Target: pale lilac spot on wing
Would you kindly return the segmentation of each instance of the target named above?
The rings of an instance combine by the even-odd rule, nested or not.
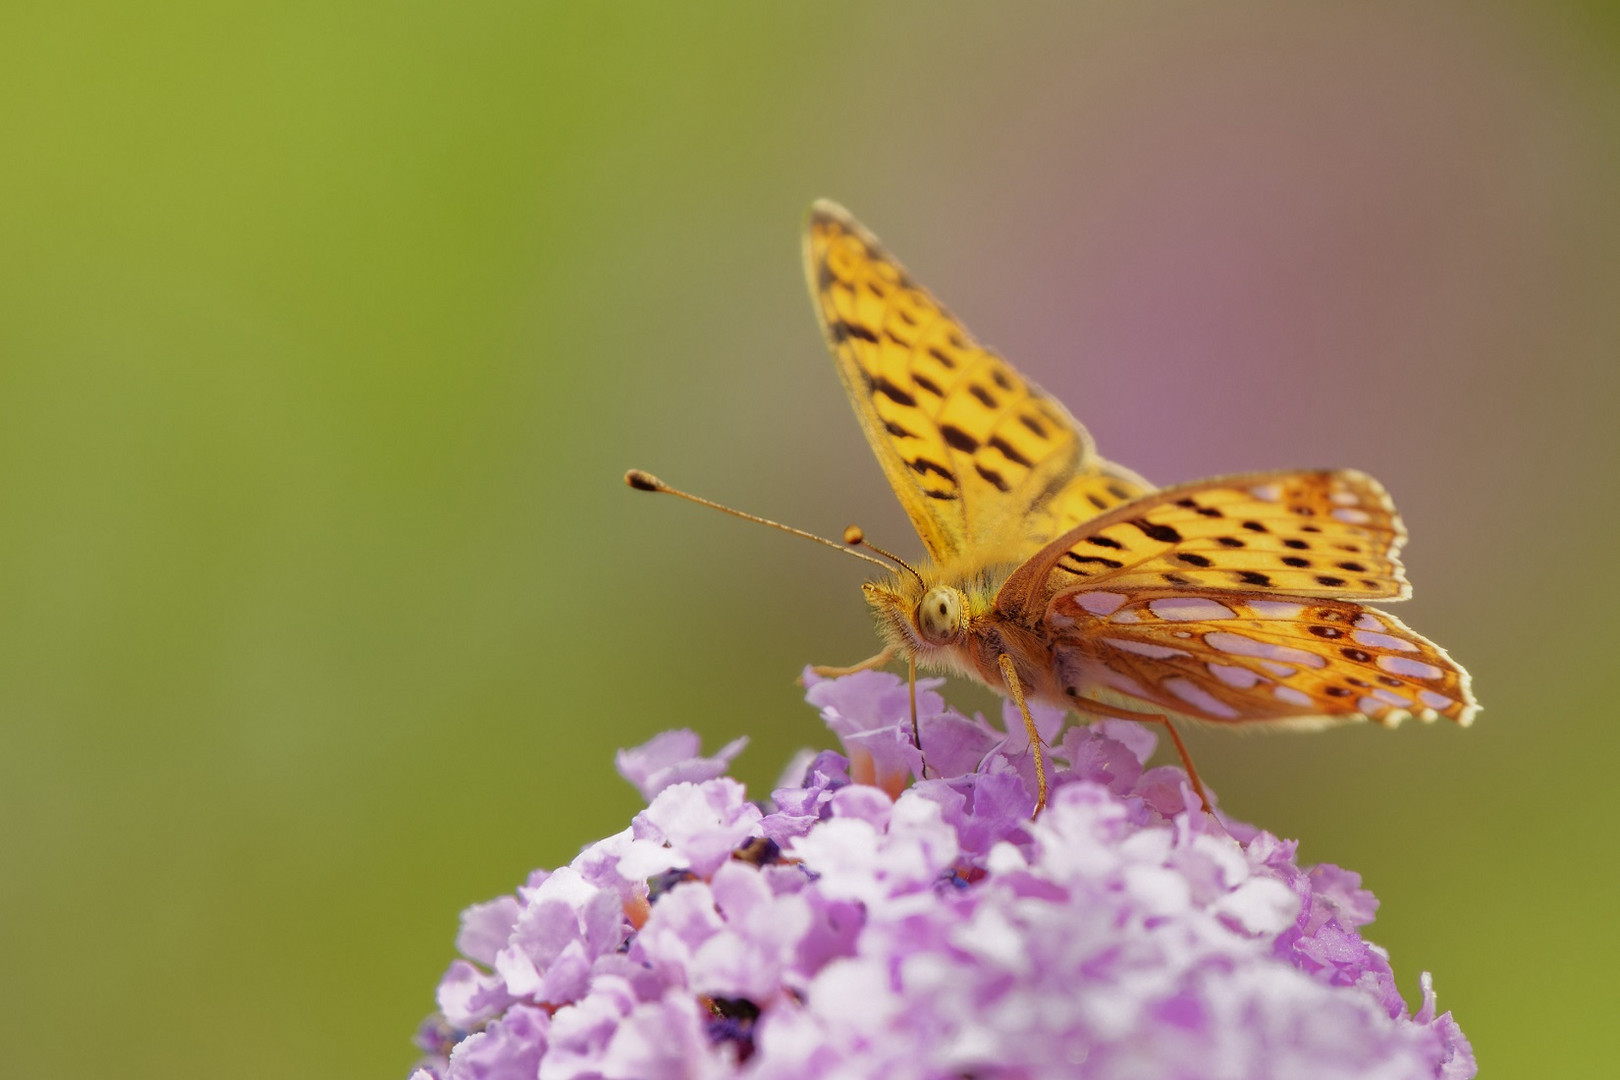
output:
[[[1155,616],[1166,621],[1202,621],[1232,619],[1237,617],[1235,612],[1216,601],[1200,597],[1166,597],[1150,601],[1148,606]]]
[[[1424,705],[1437,710],[1444,710],[1450,708],[1456,704],[1454,700],[1431,690],[1424,689],[1419,692],[1419,697]]]
[[[1357,704],[1358,710],[1370,716],[1375,716],[1389,708],[1387,704],[1374,697],[1364,695],[1358,699]]]
[[[1082,686],[1101,685],[1130,696],[1143,699],[1151,699],[1149,693],[1133,678],[1105,664],[1089,665],[1080,681]]]
[[[1313,704],[1312,700],[1307,694],[1292,687],[1278,685],[1273,690],[1274,696],[1281,701],[1298,706],[1307,707]]]
[[[1410,698],[1386,689],[1377,689],[1372,692],[1372,696],[1390,706],[1409,707],[1412,703]]]
[[[1389,649],[1414,652],[1419,651],[1419,647],[1409,641],[1386,634],[1367,631],[1355,631],[1352,636],[1356,642],[1364,647]]]
[[[1151,658],[1162,659],[1173,657],[1185,657],[1191,655],[1183,650],[1149,643],[1109,637],[1101,639],[1107,644],[1123,651]]]
[[[1296,664],[1316,668],[1326,667],[1326,660],[1315,654],[1295,648],[1259,641],[1239,634],[1223,631],[1215,631],[1204,634],[1205,643],[1218,650],[1232,655],[1250,656]]]
[[[1236,689],[1250,689],[1263,680],[1263,676],[1245,667],[1211,663],[1206,666],[1221,682]]]
[[[1360,501],[1357,495],[1350,491],[1342,489],[1338,489],[1330,492],[1330,500],[1334,503],[1341,506],[1354,506]]]
[[[1357,619],[1354,625],[1357,629],[1379,631],[1386,629],[1385,624],[1370,612],[1363,612]]]
[[[1271,673],[1280,678],[1287,678],[1297,674],[1298,668],[1293,665],[1262,659],[1259,664]]]
[[[1126,595],[1108,592],[1080,592],[1073,595],[1073,602],[1084,610],[1094,615],[1103,616],[1111,614],[1126,602]]]
[[[1276,502],[1282,498],[1283,492],[1282,488],[1279,484],[1271,483],[1251,488],[1250,493],[1255,497],[1263,501]]]
[[[1296,618],[1304,611],[1304,605],[1295,603],[1276,601],[1255,600],[1247,602],[1247,606],[1257,618],[1272,620],[1291,620]]]
[[[1177,697],[1211,715],[1235,719],[1239,714],[1235,710],[1215,697],[1203,688],[1185,678],[1179,676],[1164,681],[1163,685]]]
[[[1141,621],[1138,614],[1135,610],[1126,609],[1115,612],[1110,618],[1110,622],[1125,624],[1133,624]]]
[[[1442,669],[1434,665],[1404,657],[1390,656],[1380,656],[1377,661],[1378,667],[1392,674],[1427,679],[1437,679],[1443,675]]]
[[[1357,525],[1365,525],[1371,521],[1371,515],[1363,510],[1352,508],[1337,508],[1330,513],[1332,517],[1341,522]]]

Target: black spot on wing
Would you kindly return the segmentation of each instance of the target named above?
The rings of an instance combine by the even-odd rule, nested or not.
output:
[[[1104,535],[1092,535],[1085,538],[1086,542],[1094,546],[1112,549],[1121,549],[1123,546],[1120,542]]]
[[[909,392],[883,377],[870,377],[870,383],[872,390],[905,407],[915,407],[917,403],[915,397]]]
[[[927,353],[949,370],[957,368],[957,361],[936,346],[931,346],[927,349]]]
[[[1080,567],[1091,565],[1096,565],[1111,569],[1119,569],[1124,565],[1121,561],[1099,556],[1082,556],[1070,551],[1060,557],[1060,562],[1067,562]]]
[[[1011,461],[1026,468],[1032,467],[1032,462],[1021,453],[1008,441],[998,435],[991,438],[989,445],[998,450]]]
[[[937,397],[944,397],[944,391],[939,385],[922,373],[912,372],[912,378],[914,383],[923,389],[931,393]]]
[[[1049,435],[1045,427],[1038,418],[1029,414],[1020,414],[1018,418],[1021,424],[1037,436],[1044,439]]]
[[[956,476],[946,467],[926,458],[918,458],[907,462],[908,467],[920,475],[926,475],[931,472],[943,478],[954,482]]]
[[[954,449],[962,452],[971,454],[979,448],[979,442],[970,434],[954,425],[946,424],[941,427],[940,432],[947,444]]]
[[[1190,497],[1185,497],[1176,501],[1175,505],[1182,508],[1192,510],[1202,516],[1214,518],[1219,518],[1225,516],[1218,508],[1202,506]]]
[[[1183,552],[1184,553],[1177,553],[1175,557],[1178,561],[1186,565],[1203,568],[1211,566],[1213,562],[1208,558],[1200,554]]]
[[[1182,540],[1181,534],[1175,529],[1169,526],[1150,522],[1144,519],[1131,519],[1128,523],[1136,528],[1149,538],[1164,543],[1176,543]]]
[[[999,400],[985,388],[975,383],[969,383],[966,388],[979,402],[988,408],[996,408]]]
[[[1011,485],[1000,473],[981,464],[975,462],[975,469],[981,477],[1001,491],[1005,492],[1011,490]]]
[[[1241,571],[1236,574],[1237,580],[1246,584],[1262,587],[1272,587],[1272,582],[1268,575],[1254,571]]]

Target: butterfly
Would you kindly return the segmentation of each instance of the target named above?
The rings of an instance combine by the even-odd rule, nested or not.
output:
[[[1438,646],[1363,601],[1405,599],[1411,592],[1397,555],[1407,535],[1383,486],[1354,470],[1279,471],[1219,477],[1157,490],[1140,476],[1099,456],[1090,435],[1062,405],[982,345],[841,206],[821,200],[810,211],[804,246],[811,292],[836,365],[867,439],[928,554],[928,559],[863,588],[887,647],[860,668],[902,657],[919,667],[961,673],[1013,697],[1039,747],[1026,698],[1057,704],[1084,715],[1161,722],[1174,738],[1201,798],[1204,794],[1169,717],[1255,727],[1313,728],[1363,719],[1391,726],[1408,717],[1470,724],[1477,710],[1467,673]]]
[[[831,675],[907,660],[914,685],[917,668],[962,674],[1010,696],[1024,719],[1035,761],[1038,815],[1048,795],[1040,741],[1028,702],[1039,700],[1090,717],[1158,723],[1166,729],[1206,810],[1208,798],[1171,718],[1253,727],[1310,729],[1365,719],[1390,727],[1409,717],[1469,724],[1477,711],[1467,673],[1439,647],[1363,601],[1405,599],[1411,591],[1397,555],[1407,535],[1388,495],[1372,477],[1350,469],[1248,473],[1156,489],[1139,475],[1100,456],[1087,430],[1057,401],[976,340],[867,230],[836,204],[818,200],[810,214],[803,244],[812,296],[838,371],[868,441],[928,555],[911,564],[846,531],[845,546],[686,494],[636,469],[626,476],[632,487],[667,492],[848,551],[863,545],[894,564],[885,578],[862,586],[886,646],[853,667],[818,669]]]

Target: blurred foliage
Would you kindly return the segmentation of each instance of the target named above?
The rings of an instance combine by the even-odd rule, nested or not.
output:
[[[1616,884],[1607,816],[1619,743],[1611,688],[1616,500],[1620,101],[1613,5],[1027,6],[381,4],[16,3],[0,14],[0,946],[0,1035],[14,1076],[402,1076],[460,911],[621,825],[638,801],[611,770],[611,752],[673,725],[755,740],[738,771],[762,791],[795,747],[826,738],[791,682],[802,663],[854,661],[873,647],[853,564],[733,521],[629,494],[618,479],[627,465],[825,533],[857,520],[879,544],[914,549],[825,360],[799,275],[797,228],[811,198],[849,204],[980,333],[1075,408],[1110,456],[1166,483],[1241,468],[1328,464],[1367,467],[1393,489],[1413,529],[1411,622],[1473,668],[1486,710],[1476,728],[1244,738],[1195,731],[1192,748],[1228,808],[1362,874],[1386,905],[1375,927],[1410,998],[1428,968],[1491,1073],[1597,1076],[1619,945],[1599,920]]]

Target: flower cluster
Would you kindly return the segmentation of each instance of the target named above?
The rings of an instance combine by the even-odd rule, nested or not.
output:
[[[535,872],[517,892],[465,911],[455,960],[438,987],[439,1010],[417,1037],[427,1056],[412,1080],[602,1080],[1000,1077],[1329,1078],[1468,1078],[1477,1071],[1469,1045],[1449,1013],[1437,1016],[1428,975],[1415,1016],[1398,995],[1386,953],[1359,935],[1378,904],[1352,871],[1295,865],[1293,843],[1202,810],[1179,768],[1145,768],[1155,737],[1126,721],[1071,728],[1050,746],[1052,799],[1033,822],[1034,778],[1028,742],[947,708],[930,680],[917,687],[925,762],[912,743],[908,687],[890,674],[865,672],[809,684],[808,696],[846,748],[799,759],[768,803],[755,804],[725,772],[742,741],[704,758],[692,732],[669,732],[619,757],[619,770],[650,802],[625,831],[586,847],[569,866]],[[1040,712],[1041,735],[1055,741],[1062,715]],[[1023,732],[1014,712],[1005,729]]]

